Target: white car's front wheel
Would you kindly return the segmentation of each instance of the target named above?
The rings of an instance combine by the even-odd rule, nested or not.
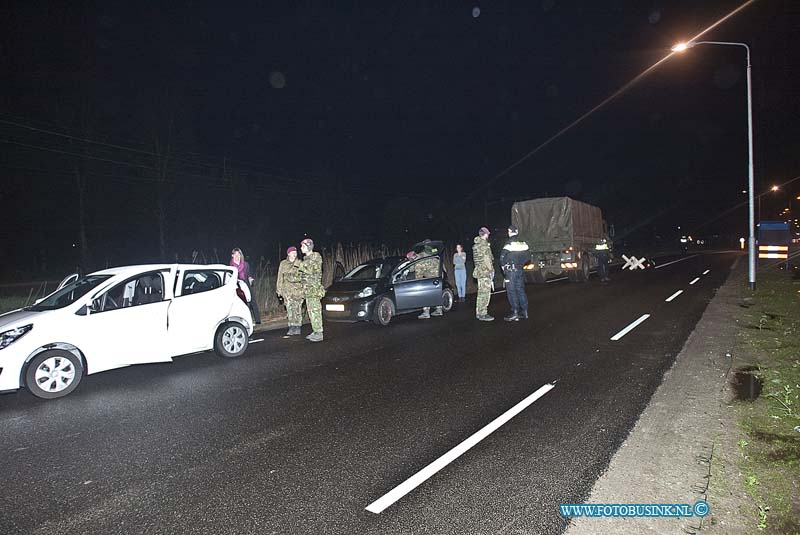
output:
[[[247,349],[249,342],[249,337],[246,328],[240,323],[233,321],[229,321],[220,326],[215,337],[214,349],[218,356],[229,358],[233,358],[241,356]]]
[[[41,352],[33,358],[26,369],[25,378],[25,386],[35,396],[46,399],[53,399],[65,396],[77,388],[82,378],[84,369],[81,359],[69,351],[58,349],[52,349]]]

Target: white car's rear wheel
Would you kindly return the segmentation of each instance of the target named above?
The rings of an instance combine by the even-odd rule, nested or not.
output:
[[[33,358],[26,369],[25,378],[25,386],[35,396],[46,399],[53,399],[65,396],[77,388],[82,378],[84,369],[81,359],[69,351],[58,349],[52,349],[41,352]]]
[[[247,349],[249,342],[249,337],[246,328],[241,324],[235,321],[231,321],[223,324],[218,330],[216,334],[214,347],[215,351],[219,356],[227,358],[233,358],[241,356]]]

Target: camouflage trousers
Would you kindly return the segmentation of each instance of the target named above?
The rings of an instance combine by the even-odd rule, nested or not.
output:
[[[306,297],[306,307],[312,326],[312,330],[315,332],[323,332],[323,326],[321,302],[320,298],[316,297]]]
[[[476,308],[476,316],[488,315],[488,307],[491,296],[491,278],[488,276],[477,278],[478,286]]]
[[[287,310],[288,326],[302,326],[302,306],[303,298],[285,298],[284,302]]]

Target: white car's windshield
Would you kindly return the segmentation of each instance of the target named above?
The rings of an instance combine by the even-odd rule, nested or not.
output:
[[[60,309],[73,303],[104,281],[110,278],[110,275],[89,275],[78,280],[64,287],[52,294],[33,306],[27,308],[27,310],[36,311],[42,311]]]

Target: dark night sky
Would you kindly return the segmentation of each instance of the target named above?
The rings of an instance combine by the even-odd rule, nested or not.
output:
[[[26,269],[56,269],[78,262],[80,211],[75,169],[85,173],[87,244],[92,264],[150,261],[158,258],[158,172],[154,168],[154,141],[169,142],[172,158],[161,194],[165,201],[166,249],[170,255],[239,245],[257,255],[270,254],[307,233],[323,241],[410,242],[428,235],[465,239],[481,224],[504,227],[511,200],[564,193],[602,206],[608,220],[640,242],[667,235],[679,225],[704,233],[745,234],[745,209],[710,223],[716,215],[743,200],[747,177],[744,50],[732,47],[699,47],[672,58],[500,179],[492,178],[666,55],[672,44],[695,35],[743,3],[738,1],[533,0],[522,2],[299,2],[250,4],[125,2],[13,2],[0,14],[2,87],[0,91],[0,233],[8,250],[33,259]],[[752,48],[757,192],[800,174],[800,47],[790,44],[800,26],[800,3],[789,0],[758,0],[702,38],[748,42]],[[783,200],[765,197],[766,210],[776,210]],[[1,272],[13,274],[7,259]]]

